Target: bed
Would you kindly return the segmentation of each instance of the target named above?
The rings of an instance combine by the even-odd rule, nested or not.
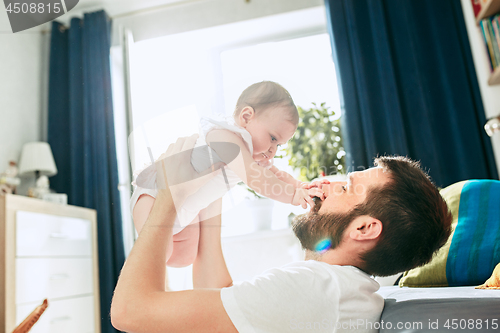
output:
[[[381,287],[378,293],[385,298],[385,306],[380,321],[379,333],[390,332],[394,333],[403,332],[451,332],[455,331],[482,332],[500,332],[500,290],[492,290],[476,289],[472,286],[460,287],[414,288],[394,286]]]

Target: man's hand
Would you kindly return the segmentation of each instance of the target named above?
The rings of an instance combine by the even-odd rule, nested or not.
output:
[[[208,169],[199,173],[191,166],[191,155],[199,134],[195,134],[189,137],[179,138],[175,143],[170,145],[165,153],[162,154],[155,163],[157,174],[157,186],[159,190],[169,189],[176,208],[180,207],[188,197],[194,193],[211,179],[220,173],[220,168],[226,164],[219,162]]]

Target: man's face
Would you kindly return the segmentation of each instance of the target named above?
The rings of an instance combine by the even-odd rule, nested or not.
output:
[[[359,212],[353,211],[354,207],[364,202],[370,188],[385,185],[390,179],[387,173],[380,167],[376,167],[362,171],[354,172],[348,174],[347,181],[333,182],[322,186],[326,198],[322,201],[315,197],[315,205],[310,212],[299,217],[294,222],[293,228],[296,235],[304,248],[313,251],[318,251],[318,244],[325,240],[332,243],[328,249],[332,249],[340,244],[345,230],[353,219],[359,216]]]
[[[386,184],[390,179],[389,174],[380,167],[375,167],[362,171],[352,172],[347,175],[347,181],[340,181],[322,185],[322,189],[325,194],[325,199],[322,201],[316,200],[316,206],[310,211],[315,211],[320,214],[333,213],[345,213],[350,211],[357,205],[364,202],[368,192],[371,187],[380,187]]]

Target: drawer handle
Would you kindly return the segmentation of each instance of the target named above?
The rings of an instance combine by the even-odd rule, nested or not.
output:
[[[68,235],[61,233],[51,233],[50,236],[50,238],[64,239],[68,238]]]
[[[50,276],[50,280],[62,280],[67,279],[70,277],[66,274],[55,274]]]
[[[58,322],[71,320],[71,317],[69,316],[63,316],[65,317],[61,317],[55,318],[51,320],[51,324],[57,323]]]

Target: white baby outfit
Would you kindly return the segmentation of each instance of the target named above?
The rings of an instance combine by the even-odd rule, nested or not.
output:
[[[194,220],[202,209],[206,208],[209,204],[222,197],[228,190],[236,185],[241,179],[231,170],[226,166],[224,170],[227,177],[228,185],[222,173],[211,179],[194,194],[187,199],[180,209],[177,206],[177,216],[174,224],[173,235],[184,229],[188,224],[199,222],[198,220]],[[218,129],[225,129],[237,134],[242,138],[251,154],[253,154],[252,138],[249,132],[243,128],[237,125],[232,117],[220,117],[216,119],[212,118],[204,117],[200,119],[200,135],[196,143],[195,147],[206,146],[206,136],[211,130]],[[131,210],[132,212],[137,201],[141,195],[146,194],[155,198],[158,192],[156,184],[156,171],[155,167],[151,165],[133,174],[141,178],[141,187],[137,185],[135,179],[133,183],[134,191],[130,200]],[[271,159],[268,164],[262,167],[270,168],[273,164]],[[239,157],[241,159],[241,151]]]
[[[290,263],[282,267],[268,270],[250,281],[239,282],[230,287],[221,289],[221,299],[225,310],[239,333],[248,333],[313,332],[317,333],[324,332],[364,332],[374,333],[378,332],[377,325],[384,306],[384,299],[376,292],[380,287],[378,283],[367,274],[355,267],[349,266],[330,265],[326,263],[312,260]]]

